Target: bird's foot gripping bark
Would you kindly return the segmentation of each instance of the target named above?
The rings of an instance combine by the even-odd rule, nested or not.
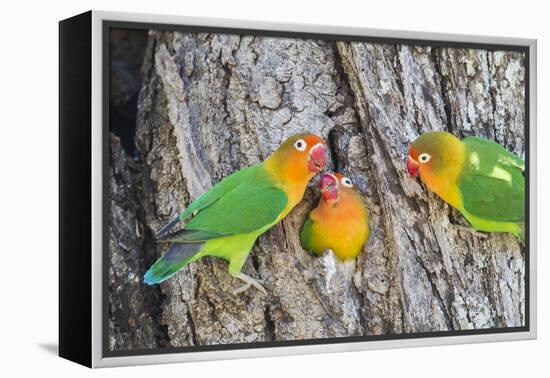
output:
[[[260,283],[259,281],[243,273],[238,273],[240,274],[234,275],[234,277],[239,279],[246,283],[242,286],[234,290],[233,294],[236,295],[242,293],[248,289],[252,286],[262,293],[266,296],[267,296],[267,292],[264,288]]]

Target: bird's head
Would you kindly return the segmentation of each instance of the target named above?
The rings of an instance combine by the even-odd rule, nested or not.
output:
[[[414,178],[420,175],[421,180],[427,182],[443,178],[451,170],[456,170],[456,164],[461,164],[464,152],[464,147],[462,142],[453,135],[447,132],[440,131],[423,133],[420,137],[419,137],[411,144],[406,165],[409,175]]]
[[[277,150],[270,159],[271,163],[283,172],[287,179],[301,181],[305,179],[309,180],[317,173],[325,167],[327,159],[327,151],[326,142],[319,136],[312,134],[298,134],[288,138]]]
[[[339,173],[331,172],[326,172],[321,178],[321,193],[324,201],[329,204],[334,204],[338,202],[341,197],[345,195],[354,191],[354,186],[351,180],[347,177]]]

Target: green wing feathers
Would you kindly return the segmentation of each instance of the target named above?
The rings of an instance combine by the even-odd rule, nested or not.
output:
[[[159,283],[167,279],[199,256],[213,254],[223,256],[230,259],[236,253],[243,253],[243,246],[239,244],[239,238],[251,236],[252,244],[257,235],[276,223],[288,204],[288,197],[282,189],[277,188],[268,174],[258,165],[240,171],[226,178],[196,200],[179,216],[160,229],[156,235],[174,243],[164,254],[149,270],[145,275],[144,282],[151,285]],[[174,226],[190,218],[182,230],[170,233]],[[233,239],[221,239],[235,235]],[[247,245],[246,250],[252,247]]]
[[[249,176],[260,167],[256,166],[248,167],[240,170],[225,178],[190,204],[182,213],[162,227],[157,231],[156,236],[157,239],[164,239],[177,224],[184,221],[194,214],[210,206],[227,193],[228,193],[244,182],[246,182]],[[173,240],[169,236],[167,240]],[[180,242],[184,242],[181,239]]]
[[[311,242],[312,232],[313,221],[312,221],[310,216],[308,216],[308,217],[302,228],[302,230],[300,234],[300,238],[301,244],[304,249],[308,251],[312,251],[312,246]]]
[[[222,181],[194,202],[179,216],[179,220],[183,220],[193,215],[188,221],[184,230],[168,235],[166,239],[180,243],[188,243],[203,242],[209,240],[231,235],[248,233],[259,230],[276,222],[288,203],[288,197],[282,189],[277,188],[270,177],[263,171],[261,165],[238,172]],[[164,233],[168,232],[163,227]]]
[[[271,186],[267,183],[255,182],[241,185],[208,207],[202,210],[186,224],[186,230],[206,232],[224,236],[247,233],[264,228],[275,223],[286,207],[288,200],[286,193],[281,190]]]
[[[199,211],[211,205],[228,193],[244,182],[247,181],[249,176],[253,175],[261,167],[258,165],[250,167],[244,168],[225,178],[190,204],[180,215],[179,220],[184,221],[191,216],[194,212]]]
[[[471,136],[466,138],[462,140],[467,146],[469,150],[476,151],[480,151],[485,154],[489,154],[496,157],[499,164],[510,167],[514,167],[519,169],[523,171],[525,167],[524,161],[520,158],[507,150],[499,144],[495,142],[483,138]]]
[[[523,222],[525,215],[525,188],[523,172],[524,166],[524,161],[494,142],[475,137],[464,138],[467,149],[467,161],[459,183],[459,187],[462,195],[464,208],[473,215],[487,220],[499,222]]]

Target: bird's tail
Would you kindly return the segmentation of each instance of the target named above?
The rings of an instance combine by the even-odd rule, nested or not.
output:
[[[159,284],[172,276],[185,266],[194,260],[197,254],[201,249],[204,243],[173,243],[170,247],[149,269],[144,276],[144,283],[151,285]]]
[[[176,217],[159,229],[155,235],[156,240],[163,239],[180,221],[180,219],[179,216]]]

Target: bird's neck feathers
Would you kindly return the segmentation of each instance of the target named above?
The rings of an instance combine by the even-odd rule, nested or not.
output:
[[[438,149],[434,154],[435,157],[430,165],[426,167],[421,167],[420,172],[421,179],[429,188],[440,196],[447,202],[456,207],[460,207],[461,201],[460,194],[456,185],[464,166],[466,159],[466,147],[464,143],[457,138],[453,138],[439,145]]]
[[[315,173],[308,170],[307,162],[302,159],[296,159],[291,155],[283,154],[276,152],[263,163],[267,172],[269,172],[280,186],[284,188],[291,198],[291,200],[299,202],[302,198],[303,194],[308,183],[315,174]]]
[[[318,216],[322,217],[329,214],[333,217],[335,214],[339,215],[348,220],[351,218],[362,217],[364,216],[365,208],[361,198],[359,194],[351,190],[339,190],[338,199],[336,202],[330,202],[321,197],[318,208]]]

